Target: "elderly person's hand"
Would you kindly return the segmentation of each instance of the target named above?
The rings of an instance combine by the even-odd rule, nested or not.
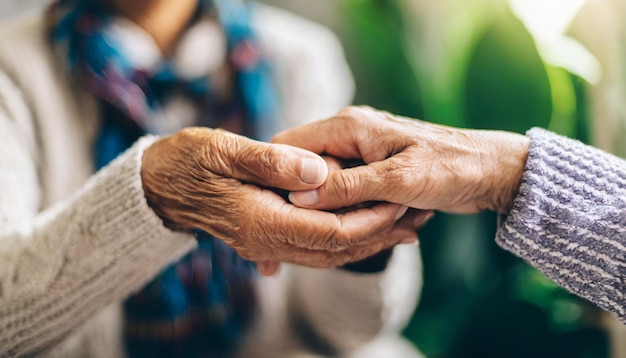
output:
[[[259,262],[269,261],[293,263],[316,267],[332,267],[366,258],[386,248],[414,237],[414,222],[421,213],[410,213],[402,217],[407,211],[406,206],[384,203],[343,213],[335,213],[297,208],[271,189],[298,190],[314,189],[323,183],[328,173],[328,166],[322,158],[313,153],[289,146],[257,142],[225,131],[202,128],[189,128],[155,143],[144,152],[142,171],[143,186],[150,205],[168,227],[180,230],[202,229],[222,240],[236,250],[242,257]],[[275,270],[275,264],[270,263],[269,272]]]
[[[392,202],[420,209],[429,209],[460,213],[466,213],[489,209],[505,213],[509,211],[519,187],[529,147],[529,140],[524,136],[505,132],[458,129],[400,117],[364,107],[349,107],[335,117],[282,132],[273,138],[272,142],[293,145],[318,153],[324,153],[344,159],[359,158],[368,164],[331,173],[323,185],[317,189],[290,193],[290,202],[300,207],[322,209],[333,209],[371,200]]]

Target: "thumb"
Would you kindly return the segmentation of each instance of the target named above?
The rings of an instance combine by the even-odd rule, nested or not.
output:
[[[265,186],[287,190],[305,190],[317,188],[324,182],[328,174],[328,166],[322,157],[306,150],[282,144],[271,144],[252,140],[242,136],[226,133],[226,135],[234,136],[235,145],[220,148],[222,152],[223,170],[223,175]],[[236,148],[233,152],[232,148]]]
[[[332,172],[321,187],[313,190],[293,192],[289,194],[290,201],[295,205],[300,207],[316,209],[333,210],[369,201],[390,201],[391,198],[387,198],[388,186],[385,182],[384,178],[380,174],[385,162],[375,162],[370,164]]]

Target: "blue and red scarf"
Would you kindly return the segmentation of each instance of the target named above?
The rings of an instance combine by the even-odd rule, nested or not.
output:
[[[97,168],[104,166],[129,147],[141,136],[147,133],[168,135],[168,118],[163,113],[164,104],[173,93],[184,93],[199,110],[195,125],[219,126],[223,122],[237,122],[243,134],[260,139],[268,139],[274,131],[276,99],[271,79],[271,70],[261,53],[249,21],[249,3],[236,0],[199,0],[194,22],[206,16],[215,18],[225,33],[227,42],[226,69],[231,77],[230,93],[216,95],[209,76],[190,78],[181,75],[167,58],[162,58],[158,66],[148,70],[137,65],[107,28],[115,18],[103,0],[61,0],[50,7],[51,37],[54,49],[64,57],[69,74],[101,100],[101,129],[94,147],[94,160]],[[178,262],[168,267],[141,291],[125,300],[125,340],[127,352],[132,356],[227,357],[254,319],[257,307],[254,286],[257,275],[253,264],[239,257],[234,250],[204,232],[198,231],[199,248]]]

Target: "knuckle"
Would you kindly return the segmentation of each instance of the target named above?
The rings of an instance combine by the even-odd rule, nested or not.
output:
[[[412,167],[400,163],[392,158],[389,161],[390,165],[383,170],[379,170],[377,173],[384,181],[390,188],[409,188],[413,186],[416,175],[414,172]]]
[[[332,252],[334,252],[342,249],[342,244],[344,237],[340,227],[321,225],[325,227],[323,228],[318,227],[317,229],[313,230],[307,235],[297,237],[299,238],[291,243],[294,245],[309,250]]]
[[[364,105],[359,105],[355,106],[349,106],[343,109],[339,114],[340,116],[344,116],[353,118],[359,120],[367,120],[372,117],[380,115],[382,113],[387,113],[385,112],[381,112],[377,110],[370,106]]]
[[[372,107],[364,105],[356,105],[354,106],[348,106],[341,110],[339,114],[344,116],[355,117],[367,116],[370,113],[375,111]]]
[[[195,140],[211,133],[210,131],[206,131],[196,127],[188,127],[190,128],[185,128],[174,134],[172,137],[183,143],[187,143],[195,141]]]
[[[276,173],[275,164],[276,160],[280,161],[280,156],[276,152],[271,146],[259,146],[256,151],[255,159],[255,163],[258,163],[258,174],[267,179],[271,181]]]
[[[328,250],[333,249],[336,251],[339,251],[351,246],[354,240],[353,234],[349,231],[344,228],[340,228],[335,232],[333,236],[331,236],[327,242]]]
[[[359,105],[355,107],[363,114],[369,115],[373,114],[380,113],[380,111],[368,105]]]
[[[350,106],[343,108],[339,113],[340,116],[352,117],[358,114],[360,110],[358,106]]]
[[[341,229],[334,227],[329,227],[316,236],[318,237],[309,239],[308,249],[319,250],[325,250],[331,252],[336,251],[340,249],[341,237]]]
[[[343,121],[347,122],[347,124],[358,127],[359,125],[368,120],[368,111],[361,107],[354,106],[350,106],[342,110],[339,114]]]
[[[335,174],[335,185],[331,194],[337,198],[341,202],[347,203],[347,202],[351,201],[354,197],[358,196],[359,184],[358,186],[359,179],[353,172],[349,171],[340,171]]]
[[[414,172],[413,174],[410,170],[404,169],[400,169],[395,171],[399,173],[397,173],[396,178],[397,186],[401,188],[407,188],[412,186],[412,184],[414,177]]]
[[[237,161],[238,155],[241,151],[241,143],[234,135],[230,135],[228,132],[215,130],[210,134],[208,145],[204,146],[204,153],[203,157],[207,160],[215,171],[225,176],[232,177],[234,174],[234,168],[238,165]]]
[[[275,174],[275,162],[279,156],[275,152],[275,151],[271,146],[267,146],[254,143],[239,151],[236,156],[236,167],[242,172],[256,178],[263,178],[270,181]]]

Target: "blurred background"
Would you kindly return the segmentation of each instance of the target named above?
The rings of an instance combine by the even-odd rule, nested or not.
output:
[[[626,157],[626,0],[266,0],[266,2],[295,12],[331,27],[342,39],[357,85],[355,103],[369,105],[403,115],[455,126],[509,130],[523,133],[531,127],[540,126]],[[424,262],[425,284],[420,305],[404,334],[429,357],[626,357],[626,332],[623,325],[585,302],[557,287],[538,272],[510,254],[498,248],[493,239],[497,223],[496,214],[485,213],[476,215],[456,216],[440,214],[420,233]],[[26,9],[41,8],[42,0],[1,0],[0,18],[7,18]]]

